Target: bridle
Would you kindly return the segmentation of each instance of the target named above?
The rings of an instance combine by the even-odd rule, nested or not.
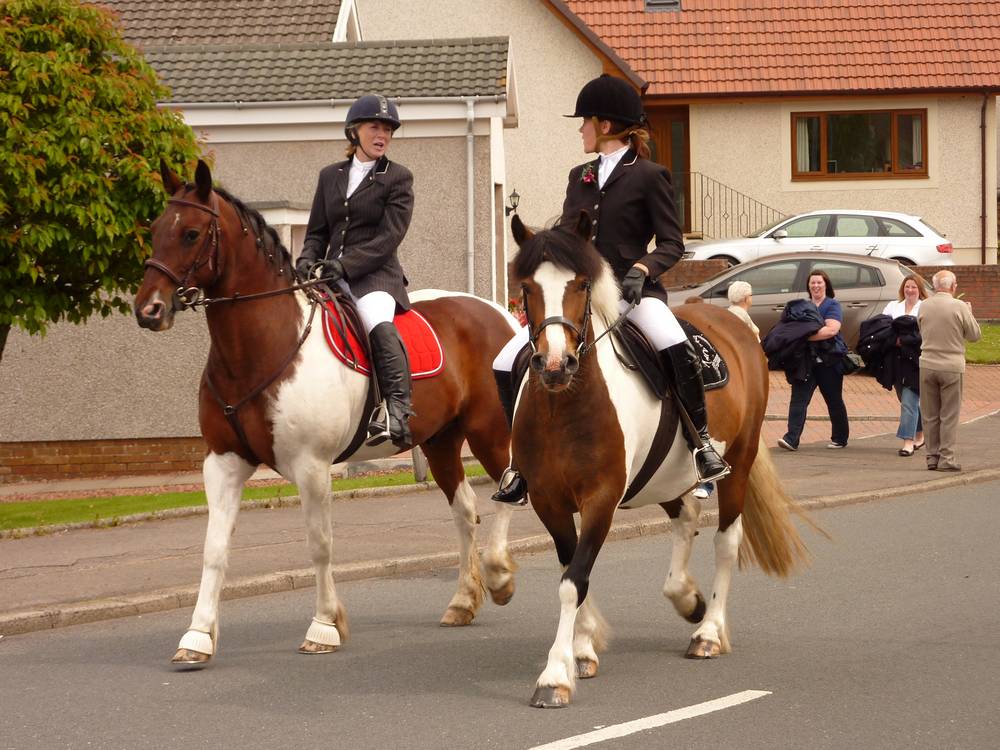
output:
[[[218,276],[218,258],[221,230],[219,220],[218,195],[212,191],[210,206],[178,198],[169,198],[166,204],[187,206],[210,214],[212,219],[201,247],[193,263],[182,276],[164,263],[154,258],[150,258],[145,261],[144,266],[153,268],[161,272],[177,285],[174,297],[175,307],[181,309],[194,306],[201,296],[201,288],[188,285],[188,281],[196,271],[205,265]]]
[[[629,313],[635,307],[635,303],[630,303],[627,309],[597,337],[590,343],[586,343],[586,336],[589,329],[592,315],[592,283],[589,279],[585,284],[586,298],[582,323],[578,327],[575,322],[564,316],[552,316],[541,321],[536,329],[532,325],[527,300],[527,295],[522,292],[522,304],[524,308],[529,334],[529,343],[533,351],[537,353],[537,341],[544,329],[551,325],[563,325],[576,335],[578,342],[575,352],[577,358],[582,359],[589,351],[593,350],[600,339],[611,333],[624,323]]]

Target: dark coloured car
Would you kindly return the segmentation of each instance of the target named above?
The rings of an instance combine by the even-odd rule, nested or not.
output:
[[[749,313],[764,337],[779,320],[785,304],[792,299],[807,297],[807,279],[814,270],[822,270],[829,276],[844,313],[842,336],[852,349],[856,344],[861,323],[868,318],[881,313],[887,303],[898,298],[898,289],[910,271],[895,260],[864,256],[846,257],[842,254],[818,252],[794,252],[770,256],[729,268],[699,284],[669,288],[670,305],[678,305],[691,296],[701,297],[705,302],[723,307],[729,307],[727,295],[729,285],[735,281],[747,281],[754,292]]]

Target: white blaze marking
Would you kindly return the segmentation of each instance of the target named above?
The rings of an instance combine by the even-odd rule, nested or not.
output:
[[[770,691],[747,690],[742,692],[648,717],[607,727],[594,731],[534,747],[529,750],[570,750],[652,729],[739,705],[771,694]]]
[[[181,218],[179,212],[175,212],[174,217],[174,219],[172,227],[175,228],[180,224]]]
[[[533,276],[534,280],[542,289],[544,304],[544,318],[559,317],[564,316],[563,307],[563,300],[567,284],[575,278],[575,274],[565,269],[558,268],[550,262],[545,262],[540,265]],[[549,347],[548,357],[549,361],[559,362],[567,350],[566,329],[563,325],[553,324],[546,327],[543,332]]]

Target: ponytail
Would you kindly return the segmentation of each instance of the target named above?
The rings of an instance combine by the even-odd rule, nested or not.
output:
[[[594,115],[594,124],[597,134],[597,143],[613,140],[618,140],[627,144],[640,158],[649,159],[651,154],[648,144],[650,138],[648,130],[644,127],[645,123],[627,126],[614,121],[610,121],[614,132],[604,135],[600,135],[600,120]]]

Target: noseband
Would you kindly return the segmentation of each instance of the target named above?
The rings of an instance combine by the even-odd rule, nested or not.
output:
[[[533,330],[528,309],[526,295],[522,298],[529,331],[529,342],[533,351],[537,352],[537,341],[545,328],[551,325],[561,325],[566,327],[576,335],[578,342],[575,353],[579,359],[589,348],[585,342],[591,316],[592,283],[588,281],[585,286],[586,294],[585,310],[582,324],[578,328],[575,322],[563,316],[553,316],[545,319],[539,324],[538,328]]]
[[[200,287],[188,286],[188,280],[199,269],[207,264],[210,271],[217,272],[219,245],[221,230],[219,221],[218,196],[213,192],[211,196],[211,207],[198,203],[177,198],[170,198],[166,204],[191,207],[210,214],[212,218],[209,228],[201,247],[193,263],[182,276],[165,264],[154,258],[150,258],[145,261],[144,266],[153,268],[161,272],[177,285],[175,296],[175,305],[183,309],[195,304],[201,293]]]

